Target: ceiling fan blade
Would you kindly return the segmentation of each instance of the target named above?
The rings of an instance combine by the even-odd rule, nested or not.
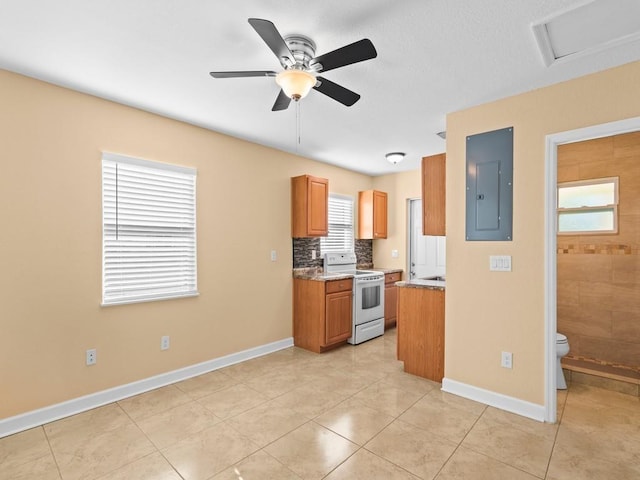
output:
[[[319,76],[317,77],[318,83],[313,88],[318,91],[341,103],[346,106],[351,106],[357,102],[360,98],[360,95],[348,89]]]
[[[272,71],[225,71],[221,72],[210,72],[210,75],[215,78],[231,78],[254,77],[272,77],[276,76],[276,72]]]
[[[363,39],[328,53],[319,56],[311,60],[311,66],[319,63],[323,67],[318,71],[325,72],[337,68],[377,57],[377,52],[372,42],[368,39]]]
[[[277,98],[272,108],[272,111],[277,111],[286,110],[291,102],[291,98],[286,95],[282,89],[281,89]]]
[[[290,66],[295,64],[295,58],[284,40],[273,23],[267,20],[254,18],[249,18],[248,21],[279,60],[283,67]]]

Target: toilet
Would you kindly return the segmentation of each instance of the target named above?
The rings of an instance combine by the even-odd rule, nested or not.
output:
[[[557,333],[556,344],[557,366],[557,389],[563,390],[567,389],[567,384],[563,372],[561,364],[561,358],[565,356],[569,353],[569,346],[568,341],[566,336],[560,333]]]

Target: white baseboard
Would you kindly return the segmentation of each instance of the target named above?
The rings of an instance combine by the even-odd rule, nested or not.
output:
[[[0,420],[0,438],[98,407],[180,381],[267,354],[293,346],[293,337],[249,349],[190,366],[91,394],[11,417]]]
[[[544,405],[540,405],[470,385],[450,379],[444,378],[442,382],[442,391],[453,394],[476,401],[510,412],[542,422],[544,422],[545,416],[545,409]]]

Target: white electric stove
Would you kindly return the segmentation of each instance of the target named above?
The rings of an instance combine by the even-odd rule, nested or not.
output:
[[[340,252],[324,254],[324,273],[341,273],[354,275],[352,336],[347,341],[352,344],[358,344],[384,334],[384,273],[372,270],[356,270],[357,259],[354,252]]]

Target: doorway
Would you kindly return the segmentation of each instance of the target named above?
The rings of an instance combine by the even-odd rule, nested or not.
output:
[[[549,135],[546,136],[545,171],[546,175],[545,186],[545,422],[556,423],[557,415],[556,372],[557,292],[557,244],[556,221],[557,189],[557,149],[558,145],[622,134],[640,130],[640,117],[628,119]]]
[[[409,219],[408,223],[409,229],[408,235],[409,243],[408,250],[409,252],[407,270],[408,274],[408,279],[421,278],[432,276],[445,276],[446,270],[446,237],[442,236],[427,236],[423,235],[422,224],[423,219],[422,206],[422,199],[408,199],[408,205]]]

